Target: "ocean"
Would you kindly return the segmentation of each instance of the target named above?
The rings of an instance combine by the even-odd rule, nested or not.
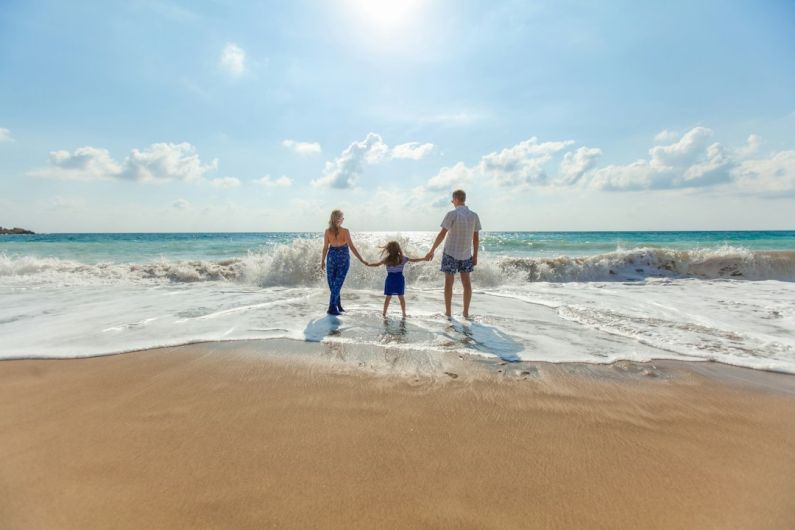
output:
[[[675,359],[718,362],[756,369],[795,373],[795,231],[689,232],[483,232],[479,264],[473,276],[472,320],[460,319],[460,286],[456,286],[453,320],[444,318],[439,251],[433,262],[407,265],[407,320],[401,322],[396,303],[388,320],[381,318],[384,269],[364,267],[354,259],[341,296],[348,313],[340,317],[325,316],[329,293],[320,267],[321,237],[320,233],[44,234],[0,237],[0,358],[66,358],[112,354],[153,347],[222,340],[275,339],[357,345],[364,349],[413,352],[401,371],[419,371],[445,355],[468,354],[502,362],[530,361],[606,363],[623,360]],[[351,232],[364,258],[376,260],[379,245],[396,238],[409,256],[424,256],[435,232]]]

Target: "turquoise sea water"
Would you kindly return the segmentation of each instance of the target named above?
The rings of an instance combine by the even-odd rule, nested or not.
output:
[[[216,260],[244,256],[249,252],[260,252],[301,239],[319,239],[320,233],[298,232],[274,233],[110,233],[44,234],[16,236],[0,236],[0,253],[12,257],[26,256],[68,259],[90,264],[101,262],[129,262],[144,263],[163,258],[173,260]],[[628,232],[483,232],[481,239],[482,251],[498,256],[529,257],[587,256],[640,247],[673,249],[677,250],[708,249],[730,246],[755,251],[778,251],[795,250],[795,231],[680,231]],[[371,232],[354,233],[354,238],[376,244],[396,235],[400,235],[416,243],[418,247],[431,244],[435,232],[408,232],[403,234]]]
[[[604,362],[665,358],[718,361],[757,369],[795,372],[795,231],[688,232],[482,232],[481,251],[473,277],[473,320],[448,320],[442,313],[441,251],[432,262],[413,263],[405,269],[409,318],[401,325],[382,318],[384,271],[353,260],[342,292],[347,313],[341,318],[325,315],[329,294],[321,264],[321,233],[287,233],[47,234],[0,237],[0,358],[77,357],[201,341],[277,338],[362,346],[375,369],[395,370],[385,359],[402,351],[400,370],[443,372],[445,355],[473,354],[507,361]],[[397,238],[409,256],[425,256],[436,232],[353,232],[353,238],[364,259],[377,260],[382,244]],[[460,289],[454,298],[453,316],[460,315]]]

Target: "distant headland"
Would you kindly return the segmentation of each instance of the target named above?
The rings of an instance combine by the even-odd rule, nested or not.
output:
[[[25,229],[16,227],[12,228],[5,228],[0,225],[0,235],[10,234],[12,235],[35,234],[35,232]]]

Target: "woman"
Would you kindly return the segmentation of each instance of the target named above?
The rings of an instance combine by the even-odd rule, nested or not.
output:
[[[321,269],[325,268],[330,292],[330,300],[327,314],[338,315],[345,311],[341,305],[340,292],[350,265],[349,249],[362,263],[366,264],[353,243],[349,231],[341,226],[344,219],[343,212],[339,210],[333,210],[330,216],[329,225],[324,234],[324,243],[322,255]]]

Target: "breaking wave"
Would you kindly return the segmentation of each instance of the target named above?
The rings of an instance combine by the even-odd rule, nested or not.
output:
[[[725,246],[705,249],[635,248],[588,256],[530,257],[517,258],[483,255],[473,278],[476,285],[486,287],[525,282],[574,282],[635,281],[650,278],[682,278],[795,281],[795,251],[757,252],[738,247]],[[296,240],[291,243],[237,257],[220,260],[179,261],[162,258],[148,263],[120,263],[110,262],[91,264],[56,258],[0,255],[0,277],[34,283],[59,283],[172,282],[183,283],[217,281],[237,282],[266,287],[321,286],[325,280],[320,265],[320,245],[317,240]],[[412,264],[405,269],[408,281],[417,284],[439,285],[438,264],[442,252],[437,252],[434,262]],[[383,280],[383,270],[353,264],[346,284],[378,288]],[[373,245],[364,244],[358,248],[365,258],[375,260],[379,250]],[[420,256],[425,252],[404,241],[404,248],[409,256]]]

